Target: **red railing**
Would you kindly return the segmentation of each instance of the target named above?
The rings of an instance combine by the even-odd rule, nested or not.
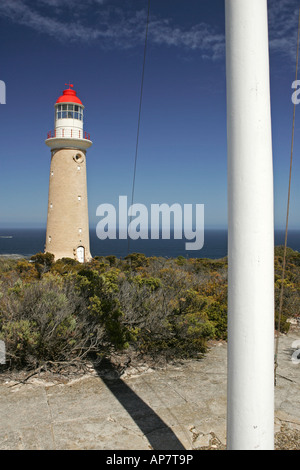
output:
[[[59,128],[53,131],[49,131],[47,134],[47,139],[54,138],[76,138],[90,140],[90,134],[85,131],[84,131],[77,129],[69,129]]]

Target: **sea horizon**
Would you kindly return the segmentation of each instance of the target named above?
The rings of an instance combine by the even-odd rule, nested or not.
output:
[[[92,257],[114,255],[118,258],[124,258],[127,254],[135,252],[142,253],[148,256],[153,256],[169,258],[174,258],[181,256],[188,258],[202,258],[219,259],[227,256],[227,228],[207,228],[204,232],[204,245],[202,249],[198,250],[185,250],[185,242],[190,241],[183,238],[179,240],[174,238],[172,229],[170,240],[160,238],[156,240],[149,239],[145,240],[140,239],[136,240],[119,240],[117,231],[117,239],[113,240],[109,239],[103,240],[97,239],[96,228],[90,228],[90,245]],[[17,255],[27,258],[39,252],[43,252],[45,243],[46,232],[46,228],[4,228],[0,230],[0,255]],[[288,247],[300,252],[300,229],[290,229],[288,233]],[[285,229],[274,229],[275,246],[284,245]]]

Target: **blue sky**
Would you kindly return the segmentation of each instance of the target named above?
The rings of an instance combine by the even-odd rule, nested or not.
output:
[[[50,152],[44,143],[48,131],[53,129],[54,103],[65,87],[66,82],[71,82],[85,106],[85,130],[91,134],[93,145],[88,151],[88,189],[90,225],[97,225],[96,208],[103,203],[117,204],[119,195],[131,196],[147,6],[147,0],[88,0],[84,2],[73,0],[0,0],[0,44],[1,80],[5,81],[7,89],[6,105],[0,105],[1,158],[0,163],[0,227],[44,227],[46,223],[50,161]],[[145,204],[158,203],[205,204],[205,227],[225,227],[227,220],[227,163],[224,0],[151,0],[149,31],[134,202]],[[295,77],[296,44],[299,2],[295,0],[269,0],[269,18],[275,207],[275,225],[282,228],[285,223],[293,107],[291,100],[291,85]],[[300,119],[297,108],[290,218],[290,228],[300,228],[300,212],[298,206],[300,199]]]

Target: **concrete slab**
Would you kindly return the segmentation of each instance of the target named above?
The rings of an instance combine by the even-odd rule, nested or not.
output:
[[[153,370],[139,374],[136,369],[128,369],[122,378],[109,379],[109,375],[100,378],[95,372],[66,383],[49,383],[42,379],[32,378],[25,384],[16,384],[9,382],[0,384],[0,450],[20,449],[31,450],[71,449],[126,450],[190,450],[214,445],[224,447],[226,443],[226,381],[227,348],[225,343],[215,343],[202,361],[186,361],[178,366],[170,365],[163,369]],[[300,364],[295,364],[292,360],[292,355],[295,350],[292,346],[293,342],[300,339],[300,330],[294,329],[289,334],[280,336],[277,377],[277,385],[275,389],[275,423],[277,433],[284,426],[300,431]]]

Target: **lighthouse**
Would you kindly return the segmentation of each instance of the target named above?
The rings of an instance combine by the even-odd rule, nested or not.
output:
[[[51,156],[47,224],[45,251],[53,254],[56,260],[63,258],[70,258],[82,263],[89,261],[91,257],[90,251],[88,209],[86,166],[86,151],[92,144],[90,136],[83,128],[83,118],[84,106],[70,83],[55,103],[54,131],[49,131],[45,143],[51,150]]]

